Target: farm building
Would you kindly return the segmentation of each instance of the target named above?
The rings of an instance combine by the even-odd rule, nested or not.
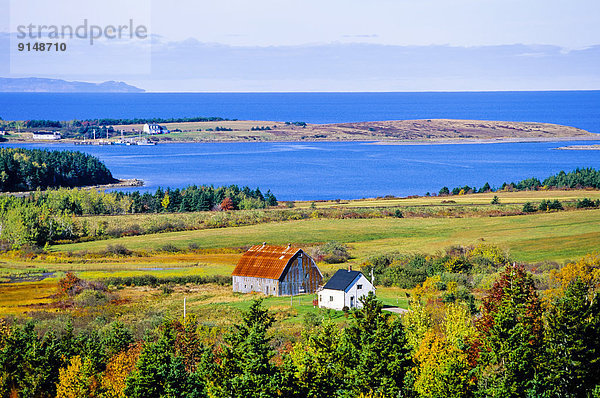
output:
[[[146,123],[143,127],[143,132],[147,134],[153,135],[154,134],[168,134],[169,130],[155,123],[149,123],[151,124]]]
[[[362,304],[359,299],[366,295],[371,291],[375,292],[375,288],[371,282],[359,271],[340,269],[335,273],[319,293],[319,307],[341,310],[345,307],[352,308],[362,308]]]
[[[252,246],[247,252],[243,254],[232,274],[233,291],[242,293],[257,292],[275,296],[294,295],[302,293],[315,293],[322,282],[322,275],[313,259],[299,248],[269,245],[265,244]]]

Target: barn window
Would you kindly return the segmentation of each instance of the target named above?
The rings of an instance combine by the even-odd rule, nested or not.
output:
[[[334,300],[333,296],[330,296],[329,301],[333,301]]]
[[[362,289],[362,284],[358,284],[357,287],[357,289]]]

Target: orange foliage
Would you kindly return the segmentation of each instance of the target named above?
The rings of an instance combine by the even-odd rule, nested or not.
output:
[[[124,392],[126,385],[126,378],[134,371],[142,348],[141,344],[131,346],[128,350],[119,353],[113,356],[108,363],[102,378],[101,383],[103,391],[102,397],[111,398],[124,398],[125,396]]]
[[[221,209],[225,211],[230,210],[235,210],[235,206],[231,198],[227,197],[221,202],[220,206],[221,208]]]
[[[58,283],[59,293],[63,295],[73,295],[74,290],[81,280],[77,276],[70,272],[67,272],[64,278],[60,279]]]

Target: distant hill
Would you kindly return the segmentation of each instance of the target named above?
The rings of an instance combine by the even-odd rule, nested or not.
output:
[[[67,81],[59,79],[35,78],[0,78],[0,92],[114,92],[129,93],[144,92],[145,90],[129,85],[123,82],[112,81],[108,81],[101,83],[95,83],[72,81]]]

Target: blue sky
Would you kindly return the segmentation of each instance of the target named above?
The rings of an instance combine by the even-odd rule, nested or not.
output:
[[[52,73],[38,76],[90,81],[123,80],[152,91],[392,91],[600,89],[600,8],[600,2],[588,0],[559,1],[555,0],[350,0],[234,0],[212,1],[175,0],[146,2],[146,8],[151,11],[153,40],[151,74],[90,73],[83,63],[77,74],[70,68],[68,76],[55,72],[62,68],[52,68]],[[78,20],[80,11],[67,7],[61,8],[61,1],[30,0],[38,3],[31,11],[31,18],[54,12],[67,19]],[[91,3],[95,18],[109,17],[122,10]],[[8,32],[10,24],[9,12],[1,12],[0,17],[0,32]],[[6,54],[3,50],[1,76],[9,76]],[[9,10],[9,0],[0,0],[0,9]],[[5,35],[0,40],[0,46],[9,46]]]

